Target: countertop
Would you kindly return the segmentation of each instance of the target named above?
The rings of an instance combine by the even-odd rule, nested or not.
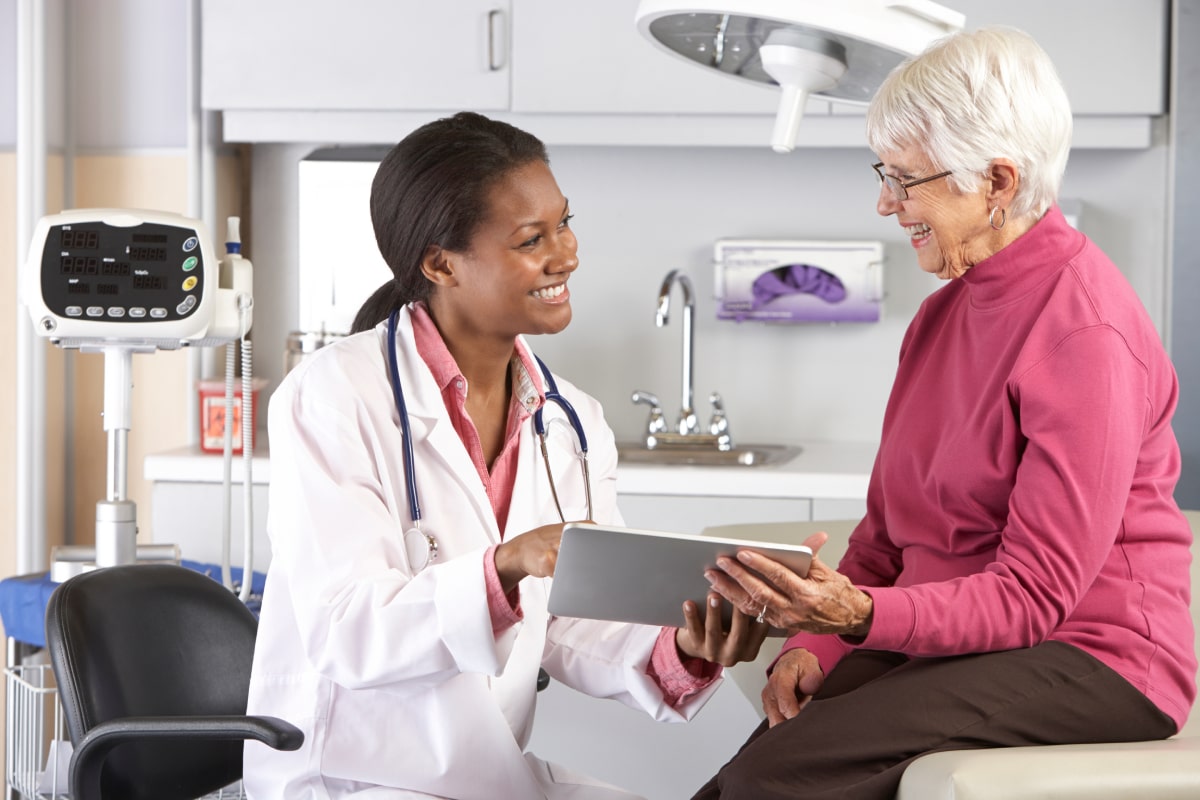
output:
[[[691,495],[745,497],[865,499],[869,477],[877,448],[877,443],[849,442],[799,442],[800,454],[785,463],[759,466],[669,466],[621,463],[616,491],[629,495]],[[148,455],[144,463],[144,479],[159,482],[221,483],[225,479],[222,455],[202,452],[197,445]],[[269,447],[265,443],[254,451],[251,467],[253,484],[267,484],[270,476]],[[240,485],[244,469],[243,457],[236,453],[231,464],[231,480]]]

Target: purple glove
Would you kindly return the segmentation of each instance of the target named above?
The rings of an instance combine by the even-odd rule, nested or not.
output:
[[[776,268],[759,276],[752,285],[753,299],[752,308],[757,309],[779,297],[797,294],[811,294],[828,303],[837,303],[845,299],[846,293],[845,287],[838,277],[829,272],[814,266],[805,264],[793,264]]]

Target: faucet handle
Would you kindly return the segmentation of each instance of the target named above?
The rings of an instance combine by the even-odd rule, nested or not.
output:
[[[728,420],[723,406],[722,397],[715,391],[710,394],[709,400],[712,406],[713,412],[709,424],[709,429],[711,434],[716,435],[727,432],[728,428]]]
[[[651,436],[657,434],[666,432],[667,426],[659,400],[656,395],[645,391],[637,390],[632,393],[631,399],[634,404],[645,404],[650,406],[650,414],[647,426],[647,434]]]
[[[715,391],[710,394],[709,401],[712,405],[713,411],[709,424],[709,431],[711,435],[722,437],[729,439],[729,426],[728,419],[724,410],[722,397]]]

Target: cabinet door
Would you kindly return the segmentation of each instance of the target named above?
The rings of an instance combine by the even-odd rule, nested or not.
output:
[[[681,495],[646,495],[618,494],[618,505],[626,524],[630,527],[686,533],[699,533],[709,526],[751,523],[804,521],[811,519],[812,503],[809,499]]]
[[[514,0],[513,111],[585,113],[736,114],[775,113],[779,94],[775,88],[759,87],[670,57],[644,39],[636,29],[635,15],[639,0],[613,0],[587,4],[557,0]],[[995,24],[1015,26],[1032,34],[1051,55],[1065,84],[1076,115],[1155,115],[1164,113],[1167,65],[1168,1],[1157,0],[938,0],[941,4],[965,14],[968,30]],[[861,114],[863,106],[812,100],[807,113]]]
[[[202,104],[213,109],[296,110],[500,110],[508,108],[509,72],[509,0],[337,0],[204,0],[202,8]]]
[[[637,30],[635,18],[639,0],[610,0],[588,3],[553,0],[514,0],[512,110],[516,112],[560,113],[713,114],[775,114],[779,100],[779,90],[703,69],[658,49]],[[828,101],[810,100],[807,113],[828,114]]]
[[[1165,112],[1167,62],[1168,0],[958,0],[937,0],[944,5],[965,14],[969,30],[995,24],[1018,27],[1033,36],[1049,54],[1063,80],[1075,115],[1159,115]]]

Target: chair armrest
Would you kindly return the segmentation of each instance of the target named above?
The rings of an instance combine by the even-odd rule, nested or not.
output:
[[[71,794],[75,800],[99,799],[100,776],[105,759],[111,750],[121,744],[152,739],[221,740],[254,740],[262,742],[277,750],[293,751],[299,748],[304,742],[304,733],[292,724],[272,716],[222,715],[216,716],[149,717],[130,717],[116,719],[94,726],[74,748],[69,767]]]
[[[1019,747],[939,752],[917,758],[904,772],[896,800],[1044,800],[1126,800],[1133,797],[1161,800],[1189,800],[1200,796],[1200,737],[1175,737],[1164,741]]]

